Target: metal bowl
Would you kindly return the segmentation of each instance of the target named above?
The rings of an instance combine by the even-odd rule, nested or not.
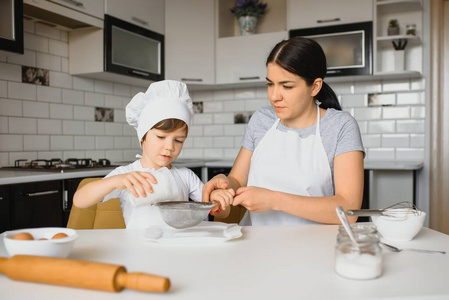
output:
[[[166,224],[174,228],[179,229],[187,228],[195,226],[202,222],[207,216],[210,211],[215,205],[215,203],[198,202],[188,201],[168,201],[166,202],[160,202],[155,205],[159,208],[162,218]]]

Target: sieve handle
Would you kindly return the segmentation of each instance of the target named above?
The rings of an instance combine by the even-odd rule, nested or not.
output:
[[[345,211],[345,214],[349,216],[355,216],[359,217],[362,216],[380,216],[384,215],[383,210],[376,210],[366,209],[362,209],[360,210],[349,210]]]

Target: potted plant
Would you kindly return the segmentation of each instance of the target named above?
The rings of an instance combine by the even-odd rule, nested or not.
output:
[[[387,29],[387,32],[389,36],[394,35],[399,35],[399,24],[397,19],[392,19],[389,21],[389,25]]]
[[[265,3],[259,2],[259,0],[235,0],[235,6],[231,10],[232,14],[237,18],[240,24],[241,31],[241,35],[248,35],[256,33],[257,20],[263,16],[266,12],[267,4]]]

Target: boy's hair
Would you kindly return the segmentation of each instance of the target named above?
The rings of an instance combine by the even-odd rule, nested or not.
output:
[[[184,129],[186,132],[186,136],[188,133],[188,128],[187,124],[183,121],[178,119],[166,119],[161,121],[160,121],[154,125],[151,129],[155,129],[162,130],[168,132],[173,132],[179,129]],[[146,138],[146,132],[143,137],[141,142],[144,142]]]

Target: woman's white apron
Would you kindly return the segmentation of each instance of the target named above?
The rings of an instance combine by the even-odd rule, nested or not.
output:
[[[277,129],[280,119],[276,120],[274,124],[266,133],[253,152],[247,186],[254,186],[287,193],[315,197],[333,195],[332,176],[327,155],[322,144],[320,132],[320,110],[317,104],[316,134],[302,139],[297,132],[289,130],[284,132]],[[313,223],[314,222],[279,211],[270,210],[265,212],[247,212],[242,220],[241,225],[299,224]]]

